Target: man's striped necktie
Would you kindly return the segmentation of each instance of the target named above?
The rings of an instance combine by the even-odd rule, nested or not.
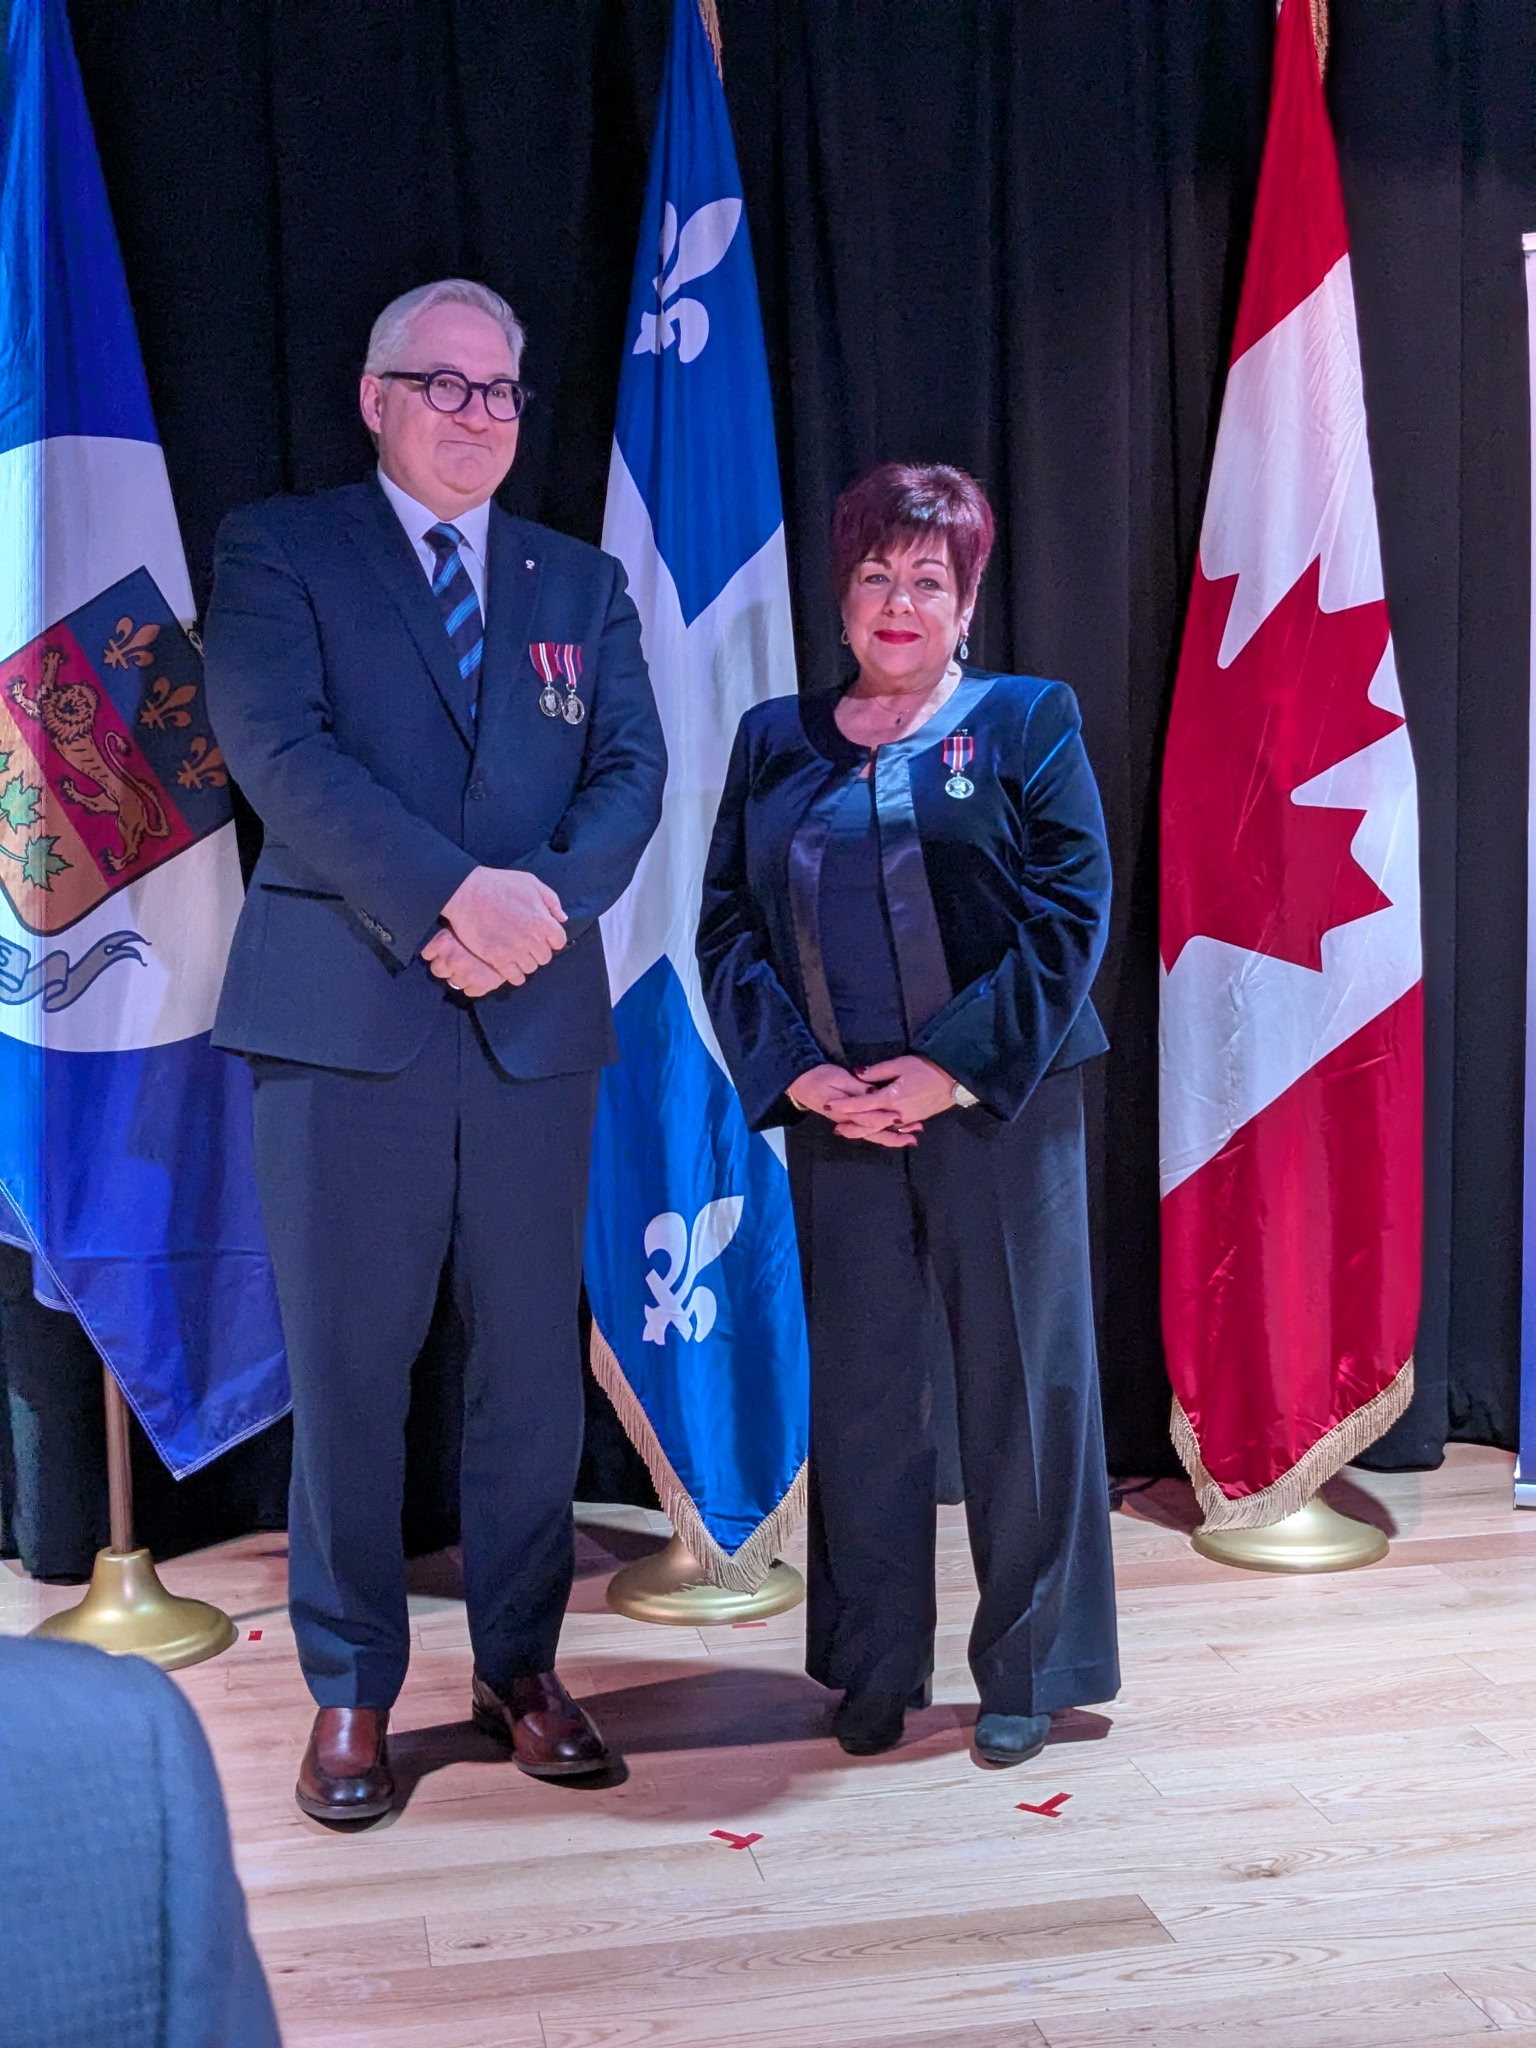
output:
[[[477,716],[479,675],[484,649],[484,620],[477,595],[460,553],[463,537],[457,528],[448,522],[439,522],[424,535],[438,562],[431,586],[442,611],[447,632],[464,683],[470,720]]]

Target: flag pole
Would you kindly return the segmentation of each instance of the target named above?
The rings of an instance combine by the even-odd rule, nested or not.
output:
[[[207,1602],[172,1595],[161,1585],[149,1549],[134,1546],[133,1501],[128,1408],[113,1374],[103,1366],[109,1505],[109,1546],[97,1553],[89,1587],[79,1604],[46,1618],[32,1633],[39,1636],[85,1643],[113,1654],[140,1656],[166,1670],[181,1668],[212,1658],[233,1645],[237,1632],[231,1618]]]

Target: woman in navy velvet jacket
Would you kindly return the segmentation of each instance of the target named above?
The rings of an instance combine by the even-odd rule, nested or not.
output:
[[[1100,804],[1067,686],[969,666],[965,638],[992,538],[992,512],[975,480],[950,467],[886,464],[839,499],[833,560],[856,677],[841,693],[765,701],[743,717],[705,875],[698,950],[708,1007],[750,1123],[784,1126],[806,1292],[812,1366],[809,1673],[845,1695],[832,1727],[847,1752],[870,1755],[899,1741],[906,1707],[927,1702],[934,1660],[936,1451],[931,1421],[935,1344],[953,1355],[968,1528],[981,1593],[969,1650],[980,1701],[975,1747],[990,1764],[1019,1763],[1043,1747],[1052,1711],[1113,1696],[1118,1684],[1110,1542],[1088,1260],[1080,1063],[1107,1045],[1088,995],[1103,948],[1111,881]]]

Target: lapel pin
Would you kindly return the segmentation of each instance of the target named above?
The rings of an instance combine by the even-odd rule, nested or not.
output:
[[[533,559],[525,559],[525,568],[532,571],[536,566]]]

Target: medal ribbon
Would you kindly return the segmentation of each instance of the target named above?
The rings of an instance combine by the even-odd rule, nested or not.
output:
[[[578,687],[583,671],[582,651],[579,644],[539,642],[530,644],[530,655],[542,680],[550,684],[563,679],[568,690],[573,691]]]
[[[968,732],[961,731],[953,734],[944,741],[942,757],[944,764],[952,774],[962,773],[974,757],[974,740]]]

